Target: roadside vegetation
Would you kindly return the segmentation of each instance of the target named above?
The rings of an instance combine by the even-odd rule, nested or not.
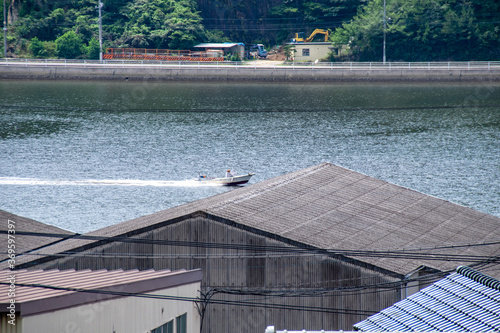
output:
[[[317,28],[330,30],[330,41],[341,53],[330,54],[329,61],[380,61],[384,32],[383,0],[251,0],[238,1],[230,0],[211,1],[201,0],[103,0],[102,22],[104,47],[121,47],[158,49],[190,49],[198,43],[235,41],[248,44],[261,43],[270,48],[277,45],[285,45],[296,31],[308,34]],[[500,1],[493,0],[386,0],[386,44],[388,61],[433,61],[500,60]],[[7,0],[8,22],[8,55],[18,57],[99,59],[97,0]],[[0,49],[3,55],[3,42]]]

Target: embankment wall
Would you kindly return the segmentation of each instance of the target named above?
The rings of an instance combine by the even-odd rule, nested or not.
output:
[[[16,65],[0,66],[0,79],[39,79],[48,80],[60,79],[79,80],[154,80],[177,81],[236,81],[281,82],[319,82],[388,81],[405,82],[432,81],[441,82],[464,81],[500,81],[500,68],[490,69],[388,69],[353,69],[307,68],[287,67],[263,68],[248,66],[231,67],[185,66],[140,66],[126,65],[105,67],[93,65],[86,66],[36,65],[31,64],[27,65],[15,64]]]

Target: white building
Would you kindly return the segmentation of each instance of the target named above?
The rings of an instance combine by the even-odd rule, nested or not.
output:
[[[6,333],[61,332],[81,332],[140,333],[144,332],[159,333],[200,333],[200,317],[194,302],[197,298],[202,276],[201,270],[180,271],[160,270],[162,271],[148,270],[144,271],[132,270],[127,271],[117,270],[110,271],[104,270],[93,271],[89,270],[45,270],[19,271],[1,270],[0,278],[0,332]]]
[[[204,49],[204,51],[212,56],[226,56],[229,54],[238,54],[241,60],[245,58],[245,45],[242,43],[203,43],[194,46],[194,48],[200,49]]]
[[[289,43],[289,45],[292,45],[295,51],[292,54],[293,60],[297,62],[306,61],[313,61],[320,60],[327,57],[328,53],[333,50],[332,44],[328,42],[310,42],[306,43]]]

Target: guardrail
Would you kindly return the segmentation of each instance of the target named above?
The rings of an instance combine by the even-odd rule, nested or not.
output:
[[[462,70],[467,69],[467,70],[480,69],[500,69],[500,61],[491,61],[479,62],[475,61],[473,62],[388,62],[384,63],[380,62],[332,62],[302,63],[287,62],[283,64],[294,67],[298,66],[302,67],[306,66],[323,68],[348,69],[353,70],[357,69],[370,70],[375,70],[379,69],[384,70],[449,70],[458,69]]]
[[[233,67],[246,65],[249,63],[242,62],[220,61],[211,61],[213,62],[205,61],[190,61],[152,60],[117,59],[105,59],[101,62],[98,60],[50,59],[36,59],[14,58],[4,58],[0,60],[0,66],[19,65],[43,65],[70,66],[88,66],[111,67],[131,65],[138,66],[216,66],[233,66]]]
[[[241,62],[222,61],[214,62],[172,61],[122,60],[104,60],[101,62],[97,60],[76,60],[54,59],[34,59],[4,58],[0,60],[0,66],[20,65],[21,64],[28,66],[47,66],[52,65],[57,66],[94,67],[103,67],[132,66],[136,67],[141,66],[147,67],[156,66],[210,67],[213,68],[243,67],[252,68],[271,68],[278,69],[282,68],[303,69],[331,69],[354,70],[464,70],[483,70],[500,69],[500,61],[477,62],[473,61],[469,62],[388,62],[384,63],[378,62],[312,62],[308,63],[286,62],[281,63],[271,62],[267,65],[265,61],[255,62],[256,61]]]

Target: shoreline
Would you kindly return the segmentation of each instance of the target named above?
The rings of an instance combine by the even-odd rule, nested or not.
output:
[[[96,64],[83,64],[17,63],[6,65],[0,64],[0,80],[17,79],[40,80],[96,80],[119,81],[143,81],[147,80],[160,81],[243,82],[277,82],[288,83],[297,82],[301,83],[314,82],[463,82],[500,81],[500,68],[496,67],[492,68],[452,69],[441,68],[437,69],[428,69],[378,68],[374,69],[360,68],[336,68],[305,66],[276,66],[272,67],[245,65],[236,66],[218,65],[153,65],[119,64],[106,65]]]

